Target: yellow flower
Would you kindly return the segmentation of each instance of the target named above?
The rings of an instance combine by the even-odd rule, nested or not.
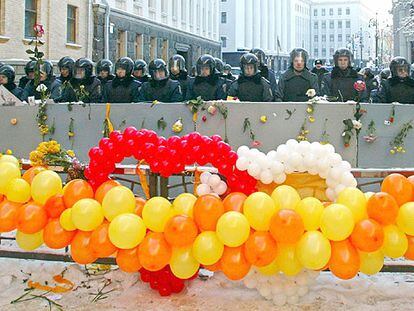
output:
[[[262,123],[266,123],[267,121],[267,116],[264,115],[260,117],[260,120]]]
[[[36,165],[43,165],[43,160],[44,154],[36,150],[31,152],[29,157],[31,164],[35,166]]]
[[[315,118],[313,116],[309,116],[308,118],[310,123],[314,123],[315,122]]]
[[[305,134],[309,134],[309,130],[305,130],[304,132]]]
[[[11,149],[7,149],[6,151],[6,155],[12,155],[13,153]]]
[[[17,119],[16,118],[12,118],[10,121],[10,122],[12,125],[16,125],[17,123]]]
[[[155,100],[151,103],[154,105],[158,104],[160,102],[157,100]]]
[[[395,150],[391,149],[393,150],[390,150],[391,155],[392,154],[395,154]]]
[[[72,132],[68,132],[68,136],[70,137],[74,137],[76,135]]]
[[[183,129],[183,125],[181,119],[178,120],[174,123],[172,127],[172,131],[176,133],[180,133]]]
[[[403,149],[400,145],[397,149],[397,152],[401,152]]]
[[[69,156],[73,158],[75,157],[75,154],[73,150],[67,150],[68,157]]]
[[[309,113],[309,114],[313,112],[313,109],[310,107],[307,108],[307,113]]]

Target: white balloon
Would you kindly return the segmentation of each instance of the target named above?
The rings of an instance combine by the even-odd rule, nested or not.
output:
[[[328,177],[333,180],[341,180],[342,176],[344,173],[344,171],[339,167],[333,167],[329,172]]]
[[[309,153],[304,156],[303,161],[304,164],[308,169],[314,167],[317,162],[317,158],[311,153]]]
[[[254,162],[249,164],[248,170],[247,170],[249,175],[255,178],[258,178],[260,175],[261,169],[259,165],[256,163]]]
[[[306,172],[307,170],[307,169],[303,163],[303,161],[301,164],[296,167],[296,171],[300,172],[301,173]]]
[[[241,170],[239,171],[244,171],[248,169],[249,163],[250,163],[248,158],[244,156],[242,156],[237,159],[236,164],[237,169]]]
[[[309,289],[306,285],[304,286],[300,286],[298,290],[297,291],[298,296],[301,297],[305,296],[308,293]]]
[[[265,155],[270,159],[274,159],[276,157],[277,153],[275,150],[272,150],[270,151]]]
[[[197,195],[200,196],[205,195],[211,193],[211,189],[209,185],[205,184],[202,184],[198,185],[198,186],[196,190]]]
[[[355,179],[351,172],[345,172],[342,176],[340,180],[342,181],[340,182],[346,186],[347,185],[348,185],[352,184]]]
[[[335,189],[335,193],[338,195],[347,187],[342,184],[340,184],[336,186]]]
[[[227,185],[224,181],[220,181],[218,185],[215,187],[213,187],[213,191],[219,195],[223,195],[227,190]]]
[[[339,165],[342,161],[342,157],[339,154],[335,153],[331,153],[330,155],[329,153],[328,159],[329,157],[329,161],[331,166],[335,166]]]
[[[270,167],[271,163],[266,156],[262,153],[257,157],[256,161],[263,170],[266,169],[268,169]]]
[[[299,143],[297,147],[297,151],[303,155],[305,155],[309,153],[310,147],[311,146],[309,142],[307,141],[303,141],[299,142]]]
[[[289,164],[295,168],[300,165],[302,164],[303,158],[298,152],[292,152],[289,159]]]
[[[279,281],[275,276],[275,284],[276,285],[272,286],[272,294],[275,295],[282,294],[283,292],[283,286],[282,286],[278,283]]]
[[[270,170],[273,175],[277,175],[283,172],[284,170],[284,166],[281,162],[277,161],[273,161],[270,166]]]
[[[289,148],[296,147],[298,145],[298,141],[297,141],[294,139],[289,139],[286,143],[286,144]]]
[[[283,184],[286,180],[287,177],[286,174],[282,173],[277,175],[273,178],[273,181],[278,184]]]
[[[200,182],[203,184],[208,184],[208,182],[209,178],[213,175],[209,172],[203,172],[200,176]]]
[[[278,295],[275,295],[273,298],[273,303],[277,306],[284,306],[286,304],[287,300],[287,299],[286,295],[282,294]]]
[[[296,294],[296,285],[290,283],[290,282],[286,284],[285,284],[284,288],[284,292],[287,297],[292,296]]]
[[[340,167],[345,171],[347,171],[351,170],[352,166],[351,165],[348,161],[341,161],[341,163],[337,166]]]
[[[245,280],[244,278],[244,283],[247,288],[251,289],[256,288],[257,284],[256,280],[253,278],[246,278]]]
[[[308,284],[308,280],[309,278],[308,274],[307,274],[303,272],[302,272],[296,276],[296,280],[294,281],[296,281],[298,285],[304,286]]]
[[[317,175],[318,173],[317,169],[313,167],[314,168],[309,168],[308,171],[309,174],[312,175]]]
[[[335,191],[335,190],[331,188],[327,188],[325,192],[326,195],[330,201],[335,201],[336,196]]]
[[[317,168],[319,172],[321,171],[328,170],[326,169],[330,168],[328,161],[329,160],[325,157],[321,158],[320,157],[317,163]]]
[[[217,186],[218,186],[219,182],[220,184],[221,179],[218,175],[214,174],[209,178],[208,183],[208,185],[213,188]]]
[[[325,149],[327,153],[335,153],[335,149],[333,145],[329,144],[326,144],[322,146],[325,148]]]
[[[264,297],[269,296],[271,295],[271,291],[270,286],[266,285],[263,284],[263,285],[258,288],[258,290],[260,294],[260,295]]]
[[[292,174],[295,170],[291,165],[287,164],[285,164],[285,174]]]
[[[289,151],[287,146],[285,145],[279,145],[276,152],[276,159],[282,162],[286,161],[289,157]]]
[[[339,184],[338,180],[331,178],[329,174],[328,175],[328,176],[326,180],[325,179],[326,185],[330,188],[334,188]]]
[[[269,171],[271,170],[263,170],[260,175],[260,179],[263,184],[268,184],[272,183],[273,179],[273,176],[271,172]]]
[[[287,302],[289,305],[296,304],[299,302],[299,298],[298,295],[294,294],[296,295],[289,296],[287,299]]]
[[[242,145],[244,146],[240,146],[237,151],[238,156],[246,156],[247,154],[250,150],[248,146]]]
[[[324,179],[326,179],[328,177],[329,169],[325,168],[327,169],[320,170],[319,172],[319,176]]]

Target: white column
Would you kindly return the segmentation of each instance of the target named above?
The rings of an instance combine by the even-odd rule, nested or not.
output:
[[[274,15],[276,20],[275,26],[276,26],[275,46],[276,52],[278,48],[277,43],[277,39],[279,38],[280,43],[282,39],[281,35],[282,25],[282,13],[281,4],[282,0],[276,0],[275,13]]]
[[[268,0],[268,9],[265,13],[268,17],[269,18],[268,37],[268,44],[267,49],[271,51],[275,51],[275,46],[276,41],[275,32],[275,23],[276,15],[274,14],[275,8],[275,1],[273,0]]]
[[[255,1],[254,11],[252,13],[254,14],[251,14],[255,17],[253,21],[253,47],[257,48],[260,47],[261,29],[261,21],[259,17],[260,17],[262,13],[261,8],[261,2],[259,1]]]
[[[261,25],[260,38],[261,36],[260,43],[260,47],[266,50],[269,49],[268,46],[268,31],[269,27],[268,20],[268,11],[269,9],[268,4],[268,0],[260,0],[261,6],[260,4],[261,10],[261,14],[258,16],[261,16]]]
[[[253,48],[253,0],[245,0],[245,8],[244,12],[245,24],[245,43],[246,47],[251,48]]]

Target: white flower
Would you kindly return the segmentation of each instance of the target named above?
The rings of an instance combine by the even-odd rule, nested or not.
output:
[[[362,123],[360,121],[356,120],[352,120],[353,125],[354,129],[358,129],[357,130],[362,128]]]
[[[307,96],[311,98],[315,97],[316,96],[316,92],[315,89],[308,89],[306,93]]]
[[[208,107],[207,111],[212,115],[214,115],[216,113],[217,109],[214,105],[212,105]]]
[[[45,86],[47,85],[41,84],[37,86],[36,91],[39,92],[46,92],[48,88]]]

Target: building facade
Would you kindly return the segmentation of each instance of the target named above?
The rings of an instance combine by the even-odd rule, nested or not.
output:
[[[75,58],[92,56],[92,30],[93,28],[91,16],[92,8],[92,0],[61,0],[57,1],[45,0],[0,0],[0,59],[5,62],[16,66],[18,76],[23,73],[23,65],[29,60],[29,56],[26,52],[34,36],[33,27],[35,23],[42,24],[46,30],[42,40],[45,44],[39,49],[45,54],[44,58],[54,61],[59,60],[62,56],[69,55]]]
[[[401,0],[399,1],[393,1],[392,11],[393,19],[394,50],[394,56],[402,56],[406,58],[410,63],[414,63],[414,2],[407,0]]]
[[[194,66],[198,57],[206,53],[219,57],[221,52],[221,46],[219,42],[218,13],[219,4],[218,0],[95,0],[93,11],[94,27],[93,58],[94,62],[105,57],[114,61],[121,57],[126,56],[136,59],[141,58],[148,62],[156,58],[161,58],[168,62],[169,57],[177,53],[183,55],[187,62],[187,70]]]
[[[308,49],[310,48],[310,6],[311,2],[308,0],[260,0],[256,1],[250,0],[222,0],[220,3],[220,40],[222,44],[223,58],[228,62],[234,66],[238,66],[239,56],[254,47],[263,49],[268,56],[268,65],[277,70],[282,70],[286,69],[289,52],[295,47],[303,46]]]
[[[328,63],[332,63],[335,50],[345,47],[353,51],[355,61],[353,62],[358,66],[362,66],[375,59],[375,29],[374,24],[375,12],[364,5],[361,0],[351,0],[347,1],[339,0],[316,0],[312,2],[311,33],[311,38],[312,46],[310,52],[311,56],[316,59],[323,59]]]

